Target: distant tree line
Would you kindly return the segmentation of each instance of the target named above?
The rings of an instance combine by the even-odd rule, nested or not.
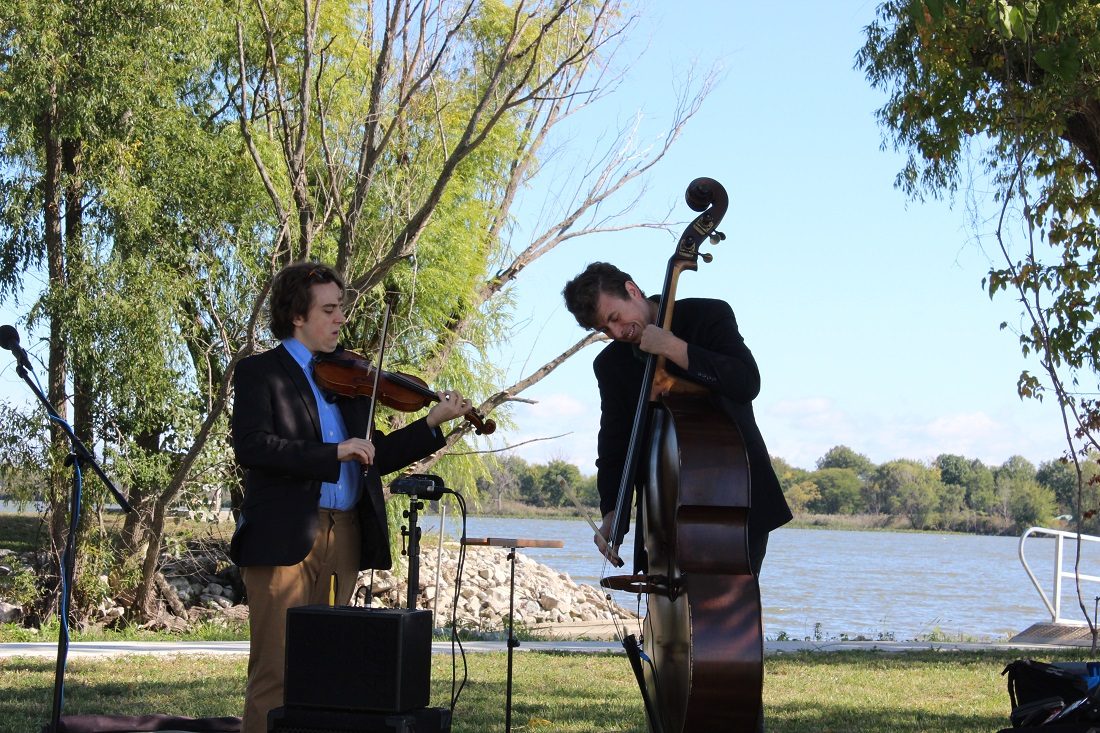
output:
[[[872,515],[901,518],[914,529],[962,531],[984,533],[1017,532],[1030,526],[1048,524],[1060,516],[1076,517],[1075,505],[1076,481],[1073,465],[1061,460],[1044,461],[1037,466],[1021,456],[1013,456],[998,466],[985,465],[981,460],[953,454],[941,454],[929,463],[903,458],[878,464],[847,446],[838,445],[817,460],[815,471],[794,467],[780,457],[772,460],[794,515]],[[498,510],[506,500],[538,507],[565,507],[572,503],[561,487],[562,480],[584,506],[599,506],[595,477],[582,475],[578,467],[561,459],[535,465],[513,455],[496,461],[487,477],[478,482],[482,494]],[[1083,504],[1082,531],[1100,535],[1100,488],[1100,465],[1095,454],[1084,462],[1086,493]]]
[[[599,502],[595,476],[583,476],[576,465],[560,459],[551,460],[548,464],[532,464],[517,456],[510,455],[495,461],[489,468],[489,476],[477,481],[479,491],[497,511],[501,509],[505,501],[517,502],[537,507],[551,508],[573,506],[567,492],[571,491],[582,506],[598,508]]]
[[[1072,464],[1059,460],[1044,461],[1037,467],[1022,456],[1012,456],[999,466],[987,466],[980,460],[953,454],[941,454],[929,464],[911,459],[896,459],[878,465],[845,445],[833,447],[816,462],[816,471],[794,468],[781,459],[772,460],[794,513],[891,515],[904,517],[914,529],[934,529],[979,532],[1019,531],[1029,526],[1046,524],[1058,516],[1075,516],[1076,476]],[[1100,527],[1095,509],[1100,503],[1096,482],[1100,468],[1095,455],[1083,464],[1086,484],[1082,530],[1095,535]]]

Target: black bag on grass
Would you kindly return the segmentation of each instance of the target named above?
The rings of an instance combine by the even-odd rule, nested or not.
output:
[[[1040,727],[1053,733],[1056,725],[1100,723],[1100,705],[1095,694],[1100,683],[1100,662],[1049,664],[1032,660],[1018,660],[1007,665],[1002,674],[1007,676],[1008,690],[1012,707],[1010,720],[1014,729],[1028,729]],[[1091,726],[1085,725],[1079,730],[1087,730]]]

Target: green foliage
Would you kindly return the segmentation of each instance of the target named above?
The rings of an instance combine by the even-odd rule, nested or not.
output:
[[[1067,455],[1083,458],[1098,446],[1094,433],[1100,425],[1100,403],[1095,398],[1100,338],[1094,319],[1100,308],[1100,233],[1097,228],[1100,162],[1100,94],[1094,73],[1100,66],[1100,5],[1082,0],[891,0],[880,5],[877,20],[866,29],[866,42],[857,56],[857,64],[874,86],[889,94],[877,116],[897,147],[909,155],[896,184],[913,197],[953,195],[961,184],[992,191],[1000,211],[994,235],[1002,258],[984,280],[990,296],[1006,292],[1020,302],[1029,325],[1018,334],[1022,353],[1034,357],[1040,371],[1022,371],[1017,386],[1022,397],[1054,396],[1067,420]],[[985,488],[968,484],[968,503],[984,507],[990,497]],[[1029,478],[1015,474],[1005,481],[1019,487]],[[1009,512],[1007,495],[996,498],[1003,512]],[[973,171],[988,179],[971,186]],[[1095,506],[1078,506],[1075,515],[1094,510]]]
[[[1036,473],[1035,480],[1041,485],[1052,492],[1056,503],[1056,513],[1069,515],[1080,521],[1081,531],[1091,534],[1100,534],[1100,460],[1100,453],[1091,451],[1076,464],[1065,458],[1041,463]],[[1078,467],[1081,473],[1079,485]]]
[[[1042,462],[1037,469],[1035,477],[1038,482],[1053,492],[1056,501],[1059,507],[1072,510],[1077,500],[1077,475],[1072,465],[1068,460],[1061,459]],[[1096,462],[1090,461],[1087,465],[1095,470]]]
[[[46,439],[44,414],[37,408],[29,410],[18,408],[4,401],[0,406],[0,480],[2,487],[1,493],[17,501],[29,503],[42,500],[45,494],[47,456],[45,451]]]
[[[390,26],[386,10],[374,3],[227,5],[193,2],[15,2],[0,7],[0,295],[34,302],[26,324],[48,332],[50,381],[56,399],[72,383],[71,403],[62,405],[81,436],[102,451],[107,469],[137,509],[115,536],[81,528],[87,549],[90,605],[105,575],[113,591],[147,600],[166,509],[215,510],[238,482],[225,440],[230,378],[236,360],[265,344],[262,305],[269,276],[290,259],[314,258],[334,262],[349,282],[348,344],[379,348],[383,291],[398,292],[386,363],[477,398],[496,387],[501,375],[484,354],[506,334],[509,295],[486,302],[482,287],[509,252],[501,235],[515,191],[548,123],[547,100],[570,98],[617,19],[602,2],[474,5],[467,14],[444,2],[405,7],[406,23]],[[66,539],[60,441],[24,415],[0,427],[0,450],[10,461],[2,480],[14,494],[43,497],[50,509],[51,544],[57,549]],[[471,442],[459,433],[436,469],[451,486],[473,496],[485,470]],[[382,411],[379,423],[394,429],[417,416]],[[110,501],[100,486],[89,481],[88,496],[94,507]]]
[[[1011,477],[998,484],[998,491],[1006,508],[1006,516],[1012,520],[1017,530],[1021,531],[1031,526],[1041,526],[1048,523],[1054,512],[1055,504],[1053,492],[1033,480]]]
[[[12,555],[4,558],[4,564],[10,568],[10,572],[0,573],[0,598],[19,606],[26,608],[31,608],[39,602],[41,594],[37,576],[33,569],[28,567]]]
[[[835,467],[836,468],[822,468],[812,473],[806,478],[817,487],[818,498],[807,507],[812,511],[833,514],[854,514],[861,508],[861,489],[862,483],[855,469]]]
[[[1009,458],[999,467],[994,472],[994,478],[997,483],[1009,480],[1034,480],[1036,476],[1036,468],[1031,462],[1019,455],[1014,455]]]
[[[838,445],[830,449],[816,463],[817,469],[838,468],[852,469],[861,480],[866,480],[872,475],[875,469],[875,464],[866,456],[857,452],[846,446]]]
[[[964,505],[975,512],[989,512],[995,504],[994,478],[993,472],[978,459],[969,460],[962,456],[946,454],[942,454],[936,458],[934,465],[940,470],[942,483],[947,487],[958,486],[964,488]]]
[[[942,490],[942,485],[938,470],[926,466],[919,462],[906,459],[900,459],[880,465],[870,483],[876,490],[876,495],[884,498],[887,509],[893,513],[906,516],[915,529],[925,529],[932,524]]]

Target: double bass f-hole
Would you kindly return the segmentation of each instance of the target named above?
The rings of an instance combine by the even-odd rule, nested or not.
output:
[[[651,733],[698,733],[753,729],[761,712],[763,669],[763,640],[758,586],[749,561],[747,521],[750,498],[748,460],[738,426],[708,391],[666,372],[663,359],[650,354],[646,363],[613,521],[614,548],[618,549],[626,532],[635,484],[641,487],[638,529],[644,541],[646,564],[632,575],[603,578],[602,586],[646,595],[647,607],[641,643],[631,635],[622,640],[640,687]],[[712,259],[698,250],[705,242],[718,243],[725,237],[717,230],[729,204],[725,189],[712,178],[697,178],[688,187],[684,198],[698,216],[686,227],[667,266],[656,324],[671,331],[678,275]],[[654,380],[661,379],[661,396],[652,400]]]

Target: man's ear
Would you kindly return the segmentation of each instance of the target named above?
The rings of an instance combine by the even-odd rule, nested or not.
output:
[[[625,288],[630,298],[638,298],[642,297],[642,292],[638,286],[632,280],[628,280],[625,284]]]

